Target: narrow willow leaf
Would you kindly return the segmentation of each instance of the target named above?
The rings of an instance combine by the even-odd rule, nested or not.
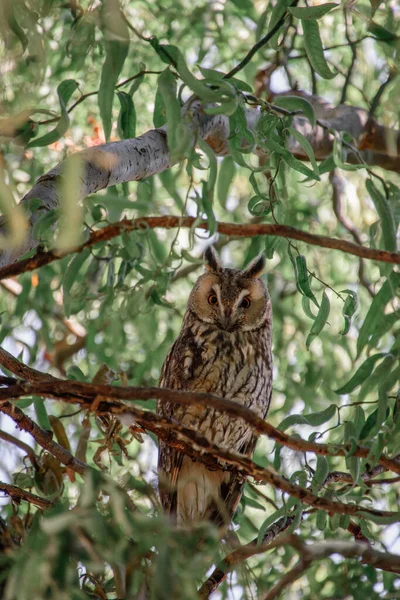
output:
[[[394,218],[390,204],[379,190],[371,179],[367,179],[365,185],[375,206],[377,212],[381,222],[382,236],[384,244],[384,248],[389,251],[397,252],[396,234],[396,230]]]
[[[292,127],[288,127],[288,130],[295,139],[300,145],[303,149],[307,155],[313,168],[314,173],[316,178],[319,180],[319,169],[315,157],[314,151],[310,143],[305,136]]]
[[[400,273],[393,272],[384,283],[372,302],[363,324],[360,329],[357,344],[357,355],[359,356],[364,347],[368,342],[370,336],[374,334],[383,318],[386,306],[399,290],[400,282]]]
[[[317,464],[314,475],[312,481],[311,487],[314,492],[319,490],[319,489],[324,483],[329,472],[329,465],[328,461],[325,456],[317,456]]]
[[[325,326],[330,312],[330,302],[325,292],[323,292],[321,303],[319,310],[306,341],[306,346],[308,350],[312,342],[320,333]]]
[[[253,151],[256,143],[254,134],[248,127],[245,110],[242,104],[238,104],[235,111],[230,117],[229,122],[231,143],[236,149],[242,153],[249,153]]]
[[[394,523],[400,522],[400,511],[391,516],[382,516],[371,513],[367,511],[357,511],[356,515],[369,520],[379,525],[388,525]]]
[[[376,368],[373,373],[366,381],[361,387],[358,396],[358,401],[363,401],[369,393],[377,387],[381,388],[381,386],[385,387],[385,384],[391,372],[393,367],[398,364],[398,358],[389,353],[383,360]]]
[[[366,168],[367,165],[363,164],[350,164],[345,162],[342,157],[343,149],[342,145],[342,141],[339,135],[335,135],[334,139],[333,152],[333,159],[336,166],[346,171],[355,171]]]
[[[36,416],[39,426],[43,429],[48,431],[52,431],[52,429],[48,414],[46,409],[45,404],[43,399],[35,396],[33,396],[33,402]]]
[[[83,236],[83,226],[84,212],[82,204],[78,201],[83,177],[84,164],[80,154],[74,154],[66,161],[60,187],[60,225],[54,241],[55,248],[62,252],[69,251],[82,242]]]
[[[294,425],[303,424],[315,427],[319,426],[325,423],[331,419],[335,415],[337,410],[335,405],[331,405],[323,411],[314,413],[309,415],[294,414],[287,417],[279,424],[278,429],[284,431],[288,428]]]
[[[177,86],[175,78],[168,68],[160,74],[158,81],[158,87],[163,99],[167,118],[168,140],[168,144],[171,154],[171,161],[178,162],[187,157],[193,145],[193,136],[187,124],[181,117],[181,109],[179,101],[177,98]]]
[[[219,102],[223,101],[223,95],[213,90],[202,81],[198,80],[189,70],[182,54],[180,50],[175,46],[167,44],[159,44],[159,43],[156,37],[152,37],[150,43],[164,62],[169,65],[172,65],[178,72],[185,84],[200,98],[205,101],[214,102]],[[236,90],[226,81],[224,81],[224,86],[226,86],[226,90],[233,90],[233,95],[236,95]]]
[[[133,101],[131,96],[124,92],[118,92],[117,95],[119,99],[120,103],[120,111],[118,119],[118,131],[121,139],[127,139],[134,138],[136,134],[136,113]]]
[[[276,105],[286,109],[290,111],[299,111],[303,112],[312,125],[314,126],[316,122],[316,117],[314,109],[311,103],[306,99],[299,96],[294,96],[277,96],[273,101]]]
[[[333,156],[331,155],[326,159],[319,164],[319,174],[321,175],[325,173],[333,171],[336,167],[336,165]]]
[[[327,515],[326,511],[322,510],[318,510],[317,512],[316,521],[316,526],[320,531],[324,531],[326,529],[327,519]]]
[[[35,139],[28,144],[28,147],[42,147],[53,143],[60,139],[67,131],[70,123],[70,119],[67,110],[67,104],[72,95],[78,87],[78,83],[74,80],[65,80],[57,87],[57,94],[59,99],[61,114],[57,126],[53,130],[41,137]]]
[[[319,177],[315,175],[314,171],[305,166],[301,161],[295,158],[291,152],[280,144],[273,140],[269,139],[270,140],[264,139],[262,143],[267,149],[278,154],[282,156],[283,160],[293,169],[314,180],[319,180]]]
[[[372,20],[371,20],[368,26],[367,31],[373,35],[377,40],[384,42],[390,45],[394,45],[398,41],[399,37],[394,33],[390,31],[381,25]]]
[[[8,25],[11,30],[21,43],[23,54],[28,46],[29,40],[25,32],[19,24],[15,16],[15,9],[18,3],[10,2],[4,2],[4,7],[2,11]]]
[[[215,154],[213,151],[205,142],[198,140],[198,144],[202,150],[207,156],[209,160],[209,177],[207,182],[203,181],[202,184],[202,203],[207,217],[210,235],[214,234],[217,228],[217,222],[213,210],[214,192],[216,181],[218,168],[217,161]]]
[[[376,362],[388,354],[384,352],[380,352],[366,359],[362,365],[358,369],[351,379],[343,386],[335,391],[336,394],[341,395],[350,393],[359,386],[370,376],[374,369]]]
[[[320,36],[318,24],[315,20],[302,20],[302,24],[304,35],[304,42],[306,51],[312,67],[323,79],[331,79],[337,75],[331,71],[325,59],[322,43]]]
[[[308,297],[304,296],[302,296],[302,307],[306,316],[307,316],[314,321],[316,317],[311,310],[310,301],[310,299]]]
[[[68,437],[65,430],[64,426],[61,420],[56,417],[52,415],[49,415],[49,421],[51,425],[52,430],[53,430],[57,440],[60,445],[70,452],[71,452],[71,449]]]
[[[350,329],[351,323],[352,318],[356,311],[358,306],[358,298],[357,293],[350,289],[340,290],[340,293],[346,293],[347,297],[344,303],[342,313],[344,317],[345,323],[343,331],[340,331],[341,335],[346,335]]]
[[[278,21],[282,18],[291,2],[291,0],[278,0],[275,5],[272,11],[271,16],[268,27],[268,31],[271,31]],[[280,30],[269,40],[269,44],[272,48],[277,49],[278,41],[280,34]]]
[[[105,4],[104,13],[105,27],[104,34],[105,60],[102,67],[98,98],[98,103],[106,140],[109,141],[112,127],[112,112],[114,97],[115,87],[125,62],[128,53],[129,43],[129,30],[118,4],[112,0],[108,0]]]
[[[79,271],[83,264],[87,259],[90,255],[89,249],[85,249],[72,258],[66,270],[63,280],[62,289],[63,287],[63,298],[64,308],[67,315],[69,315],[70,305],[70,291]]]
[[[225,209],[228,196],[229,190],[233,180],[236,173],[236,166],[234,161],[232,157],[228,156],[223,159],[219,169],[217,184],[217,194],[218,200],[221,206]]]
[[[378,420],[378,408],[372,413],[370,414],[366,420],[365,424],[362,429],[359,436],[359,440],[364,441],[374,437],[379,427],[377,426]],[[388,417],[390,412],[388,408],[385,415],[384,420]]]
[[[0,212],[6,220],[8,233],[0,235],[0,248],[9,251],[21,245],[25,240],[28,227],[27,218],[25,212],[20,204],[16,204],[12,191],[6,182],[6,174],[0,164]]]
[[[310,19],[313,20],[320,18],[336,7],[341,5],[337,3],[330,3],[323,4],[313,7],[290,7],[289,12],[295,17],[299,19],[306,20]]]
[[[307,267],[305,255],[296,255],[296,265],[297,283],[302,294],[303,294],[312,300],[317,307],[319,308],[318,302],[310,287],[310,278]]]

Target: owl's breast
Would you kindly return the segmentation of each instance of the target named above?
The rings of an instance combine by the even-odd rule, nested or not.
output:
[[[270,348],[266,340],[260,340],[260,336],[256,339],[247,332],[223,332],[217,330],[197,339],[199,354],[197,363],[188,386],[193,391],[213,393],[224,398],[229,399],[251,408],[260,416],[264,416],[268,407],[272,374]],[[231,449],[237,449],[243,441],[252,435],[252,431],[243,420],[209,408],[196,405],[187,409],[183,418],[183,424],[194,427],[213,442]]]

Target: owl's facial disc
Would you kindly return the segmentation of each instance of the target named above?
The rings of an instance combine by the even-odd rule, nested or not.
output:
[[[189,302],[192,309],[202,321],[216,325],[219,329],[230,332],[237,330],[253,330],[259,327],[266,319],[269,299],[265,286],[261,280],[243,277],[239,271],[224,269],[219,275],[212,273],[207,273],[200,277],[193,290]]]

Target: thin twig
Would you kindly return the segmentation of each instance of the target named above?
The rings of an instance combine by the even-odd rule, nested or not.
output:
[[[13,500],[17,502],[24,501],[31,503],[43,509],[52,507],[54,503],[47,499],[38,496],[25,490],[13,485],[0,482],[0,492],[3,492],[9,495]]]
[[[211,593],[215,591],[224,580],[234,566],[257,554],[264,553],[269,547],[270,542],[289,527],[295,519],[294,515],[281,518],[270,526],[266,531],[260,543],[259,544],[258,537],[247,544],[239,547],[225,557],[217,566],[206,581],[202,585],[198,591],[199,598],[204,599],[208,599]]]
[[[286,9],[284,13],[281,17],[268,33],[255,44],[241,62],[234,68],[228,73],[223,78],[228,79],[232,77],[246,66],[257,52],[270,41],[279,30],[280,29],[289,13]],[[293,0],[289,7],[296,6],[299,0]]]

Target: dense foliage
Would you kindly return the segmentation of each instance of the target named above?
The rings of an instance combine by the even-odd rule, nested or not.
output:
[[[354,516],[307,504],[271,485],[249,479],[231,532],[223,543],[209,524],[183,532],[170,525],[160,510],[156,488],[157,435],[132,430],[112,415],[96,414],[98,400],[80,407],[67,394],[54,401],[40,393],[10,400],[71,454],[91,467],[83,476],[54,456],[48,443],[20,433],[10,417],[0,413],[1,479],[39,497],[39,501],[5,487],[12,499],[1,499],[0,546],[0,582],[5,600],[112,598],[193,598],[216,564],[239,545],[258,539],[281,517],[291,516],[290,529],[304,543],[362,540],[378,551],[400,553],[398,530],[399,477],[379,469],[381,455],[400,456],[400,388],[399,267],[389,262],[375,261],[280,235],[218,235],[218,223],[276,223],[394,253],[400,213],[398,168],[369,161],[368,148],[335,124],[342,116],[327,112],[340,103],[360,107],[392,131],[398,126],[398,8],[394,2],[291,3],[287,0],[175,1],[86,0],[57,3],[46,0],[3,0],[0,10],[1,101],[0,209],[14,226],[0,240],[3,250],[19,240],[30,216],[40,253],[56,247],[63,257],[0,282],[1,346],[28,366],[61,378],[120,386],[157,386],[162,362],[178,332],[189,291],[202,269],[202,250],[213,240],[227,265],[240,267],[262,251],[268,258],[265,276],[274,309],[274,392],[268,422],[294,437],[329,444],[327,455],[296,452],[261,435],[253,461],[262,467],[273,466],[280,475],[332,502],[363,506]],[[22,215],[12,206],[53,166],[73,153],[108,141],[131,138],[166,124],[174,167],[140,181],[120,183],[77,202],[80,167],[76,162],[60,183],[60,207],[40,212],[41,198],[31,198]],[[284,598],[400,598],[399,567],[383,569],[341,553],[300,564],[298,580],[282,592]],[[288,542],[236,562],[214,598],[272,598],[270,591],[292,571],[300,550]],[[207,114],[227,115],[230,124],[229,155],[217,158],[207,141],[193,139],[190,110],[180,110],[193,93],[205,104]],[[73,254],[72,248],[88,239],[89,233],[115,222],[150,215],[195,216],[194,225],[170,230],[150,227],[117,235]],[[295,123],[324,127],[324,116],[335,142],[324,159]],[[230,72],[277,23],[277,31],[232,78]],[[246,110],[258,105],[261,115],[253,129],[246,120]],[[30,380],[2,360],[4,377]],[[387,155],[396,156],[397,131],[387,142]],[[154,411],[156,400],[134,400],[134,405]],[[16,381],[2,378],[0,412],[8,385]],[[209,232],[195,228],[201,218],[207,220]],[[359,446],[369,449],[367,457],[356,456]],[[302,152],[291,152],[293,139]],[[370,508],[394,514],[369,513]],[[345,444],[345,457],[337,450]]]

